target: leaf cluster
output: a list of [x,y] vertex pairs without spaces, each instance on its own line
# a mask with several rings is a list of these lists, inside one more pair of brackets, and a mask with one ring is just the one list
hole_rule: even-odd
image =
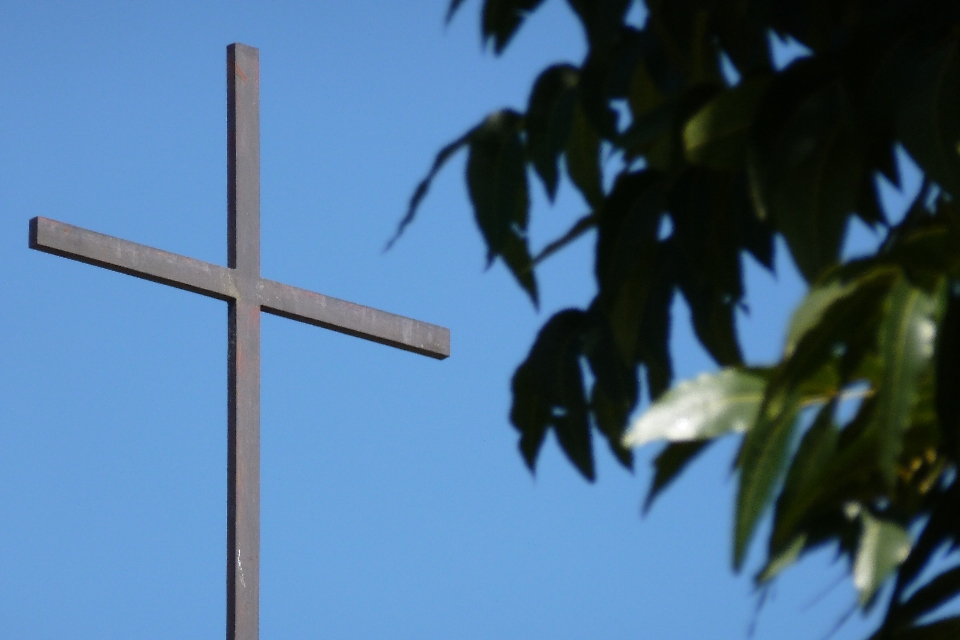
[[[632,448],[653,440],[669,441],[658,457],[647,505],[715,438],[734,431],[744,435],[735,463],[739,481],[734,532],[734,567],[740,569],[760,518],[772,508],[774,524],[757,582],[766,583],[806,552],[830,543],[848,563],[863,606],[871,607],[888,578],[895,584],[878,638],[915,639],[956,637],[960,620],[923,624],[935,609],[960,592],[960,568],[919,580],[939,548],[960,546],[960,310],[960,154],[960,3],[944,0],[646,0],[642,24],[630,24],[632,0],[568,0],[589,45],[583,61],[552,64],[535,78],[525,109],[500,108],[441,150],[413,196],[397,234],[413,219],[437,172],[460,150],[467,150],[466,185],[490,263],[499,258],[537,305],[536,265],[591,230],[595,235],[596,298],[584,309],[565,309],[547,320],[513,378],[510,420],[519,432],[520,451],[531,471],[550,430],[575,467],[591,481],[595,474],[591,431],[598,430],[622,465],[632,466]],[[792,318],[782,358],[769,367],[749,367],[743,362],[736,329],[736,310],[743,302],[742,264],[745,253],[772,271],[775,235],[780,235],[811,290]],[[534,253],[528,237],[532,175],[552,201],[565,175],[590,209],[563,235]],[[673,296],[686,299],[697,338],[723,369],[674,387],[669,342]],[[898,225],[888,223],[875,191],[878,175],[897,183],[894,149],[900,144],[925,171],[927,191]],[[481,37],[499,55],[543,0],[483,0]],[[872,256],[841,264],[840,249],[853,216],[883,233],[882,247]],[[791,38],[810,52],[780,70],[772,62],[774,41]],[[645,389],[653,405],[631,424]],[[464,4],[451,1],[448,19]]]

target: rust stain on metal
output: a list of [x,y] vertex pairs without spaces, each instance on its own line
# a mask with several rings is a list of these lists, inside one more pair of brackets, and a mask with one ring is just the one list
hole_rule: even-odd
[[240,63],[235,63],[235,67],[236,73],[240,75],[240,76],[245,82],[248,80],[246,76],[242,70],[239,64]]

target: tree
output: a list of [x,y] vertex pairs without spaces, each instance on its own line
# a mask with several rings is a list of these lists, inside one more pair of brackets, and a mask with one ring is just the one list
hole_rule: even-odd
[[[935,550],[960,548],[960,226],[960,49],[960,3],[940,0],[646,0],[639,25],[627,20],[633,0],[567,0],[587,35],[588,51],[583,62],[551,65],[534,81],[526,111],[498,109],[439,152],[427,176],[416,189],[397,235],[411,222],[434,177],[457,151],[467,150],[466,185],[489,261],[501,259],[536,306],[538,297],[534,267],[570,242],[595,229],[597,295],[587,309],[564,309],[546,322],[513,378],[510,419],[519,432],[519,451],[532,471],[549,430],[584,478],[594,478],[591,429],[599,430],[622,465],[632,467],[632,448],[658,439],[670,442],[657,457],[646,507],[718,436],[741,431],[732,565],[739,571],[759,520],[772,508],[773,522],[765,563],[754,579],[763,586],[809,550],[831,544],[846,561],[865,609],[877,604],[882,584],[894,581],[884,621],[874,637],[910,640],[960,637],[960,617],[929,622],[936,609],[960,593],[960,570],[933,561]],[[768,367],[743,363],[734,316],[744,297],[740,255],[747,252],[772,271],[776,235],[782,236],[797,267],[811,287],[789,324],[783,357]],[[559,238],[533,254],[528,243],[529,175],[536,175],[552,201],[561,179],[561,160],[567,176],[592,210]],[[671,301],[677,292],[688,302],[697,337],[722,369],[674,386],[668,343]],[[892,224],[878,202],[877,178],[898,182],[894,150],[902,145],[925,173],[924,189],[901,221]],[[481,37],[499,55],[541,0],[483,0]],[[843,263],[839,255],[851,215],[879,231],[884,239],[872,255]],[[772,39],[794,39],[810,52],[779,70],[771,62]],[[653,404],[634,421],[643,385]],[[613,180],[603,180],[603,167],[617,166]],[[448,21],[464,2],[451,0]]]

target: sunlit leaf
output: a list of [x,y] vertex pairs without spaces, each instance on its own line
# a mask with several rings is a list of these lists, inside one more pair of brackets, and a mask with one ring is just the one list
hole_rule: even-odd
[[630,426],[624,437],[624,445],[638,447],[655,440],[686,441],[709,439],[725,434],[745,431],[754,421],[762,400],[769,373],[766,369],[745,369],[729,368],[713,374],[702,374],[695,379],[683,382],[665,394],[637,419]]
[[910,537],[906,530],[896,523],[874,517],[865,509],[861,509],[860,516],[863,529],[853,568],[853,581],[859,593],[859,601],[862,606],[872,599],[877,590],[890,575],[909,554],[911,543]]
[[889,481],[893,483],[896,465],[902,446],[902,437],[908,426],[911,414],[918,397],[918,383],[923,370],[931,363],[936,335],[936,299],[919,289],[909,286],[904,279],[899,279],[891,291],[886,312],[880,327],[880,352],[883,359],[883,368],[877,395],[875,422],[882,444],[882,465]]

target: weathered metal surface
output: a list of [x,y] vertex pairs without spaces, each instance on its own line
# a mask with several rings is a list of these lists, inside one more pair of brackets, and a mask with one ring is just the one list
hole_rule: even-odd
[[411,319],[261,278],[259,294],[263,311],[273,314],[381,343],[438,359],[449,357],[449,329]]
[[449,356],[450,333],[448,329],[255,276],[248,277],[237,270],[197,260],[38,216],[30,221],[30,248],[42,251],[227,301],[243,298],[260,302],[262,311],[435,358],[444,359]]
[[233,273],[231,269],[193,259],[41,217],[30,219],[29,232],[29,247],[34,249],[179,288],[228,301],[237,297]]
[[227,640],[257,640],[259,635],[260,475],[260,311],[264,311],[438,359],[450,356],[448,329],[260,278],[259,163],[259,50],[238,43],[228,46],[227,61],[228,103],[228,267],[218,266],[37,216],[30,221],[29,244],[31,248],[227,301],[228,305],[228,363]]
[[259,51],[239,43],[228,46],[227,62],[228,216],[228,266],[235,271],[239,298],[229,304],[228,424],[228,498],[227,583],[227,638],[231,640],[257,640],[259,627],[260,485],[260,310],[256,294],[256,282],[260,276],[260,220],[259,85]]

